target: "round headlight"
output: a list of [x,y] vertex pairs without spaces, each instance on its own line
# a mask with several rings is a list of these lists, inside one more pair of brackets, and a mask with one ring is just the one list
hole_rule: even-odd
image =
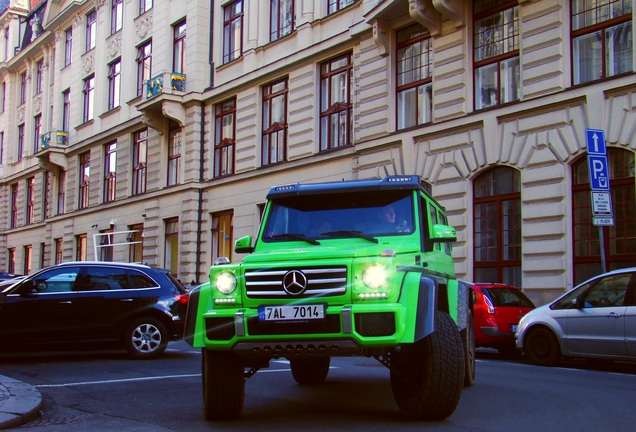
[[366,286],[373,289],[377,289],[385,285],[387,278],[387,273],[383,266],[377,265],[373,265],[366,268],[363,272],[362,276],[362,280]]
[[221,272],[216,278],[215,284],[216,288],[220,293],[225,294],[231,294],[236,288],[237,281],[235,277],[232,273],[228,272]]

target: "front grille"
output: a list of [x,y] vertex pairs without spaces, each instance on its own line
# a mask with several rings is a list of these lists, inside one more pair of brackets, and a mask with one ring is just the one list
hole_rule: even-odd
[[394,334],[396,330],[395,319],[394,313],[388,312],[380,312],[376,313],[361,313],[355,315],[355,321],[356,331],[361,335],[366,337],[383,336],[390,336]]
[[206,333],[206,337],[210,340],[230,340],[235,334],[234,318],[230,317],[219,317],[215,318],[206,318],[205,321]]
[[263,299],[268,298],[277,298],[291,296],[285,290],[283,286],[283,280],[286,274],[293,270],[301,271],[307,277],[307,286],[305,291],[301,294],[292,296],[297,298],[318,297],[322,297],[342,295],[346,293],[347,277],[347,267],[314,267],[310,268],[299,268],[267,269],[253,270],[245,272],[246,297]]
[[303,334],[335,334],[340,332],[341,328],[339,315],[330,314],[325,316],[325,319],[315,320],[310,320],[298,322],[292,321],[276,321],[272,322],[260,321],[257,316],[248,318],[247,323],[249,335],[288,335],[292,334],[296,335]]

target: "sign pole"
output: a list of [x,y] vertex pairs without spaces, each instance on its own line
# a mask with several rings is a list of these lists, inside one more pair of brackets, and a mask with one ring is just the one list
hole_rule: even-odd
[[604,231],[603,226],[599,226],[599,235],[600,245],[601,259],[602,271],[604,274],[607,270],[606,257],[604,242]]

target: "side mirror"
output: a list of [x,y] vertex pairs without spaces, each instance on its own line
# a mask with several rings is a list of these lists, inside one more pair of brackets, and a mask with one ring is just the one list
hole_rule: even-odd
[[434,224],[432,228],[432,236],[430,240],[435,243],[452,243],[457,241],[456,229],[448,225],[438,224]]
[[253,252],[254,248],[252,246],[252,237],[253,236],[250,235],[243,237],[236,240],[235,245],[235,249],[234,249],[236,253],[249,253]]

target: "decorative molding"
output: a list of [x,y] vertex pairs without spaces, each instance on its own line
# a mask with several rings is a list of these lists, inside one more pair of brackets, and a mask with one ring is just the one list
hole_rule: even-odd
[[25,114],[25,106],[23,105],[19,107],[18,106],[16,120],[17,118],[17,123],[20,124],[24,122]]
[[432,0],[409,0],[409,14],[415,21],[425,27],[433,37],[440,35],[442,30],[442,17],[439,11],[436,10],[433,6]]
[[467,3],[462,0],[432,0],[432,3],[435,8],[445,16],[449,18],[454,24],[456,28],[459,28],[465,26],[464,16],[463,9]]
[[149,109],[145,109],[141,111],[142,115],[142,123],[147,126],[155,130],[160,135],[164,135],[163,129],[165,125],[165,118],[162,113],[154,110]]
[[373,21],[373,38],[375,43],[379,50],[381,56],[386,57],[389,53],[389,42],[388,37],[389,31],[389,27],[387,22],[383,20],[378,19]]
[[82,57],[82,65],[83,75],[87,75],[94,72],[95,70],[95,54],[94,49],[93,51],[86,54]]
[[39,113],[41,112],[42,104],[42,96],[43,95],[39,94],[35,96],[33,100],[33,109],[35,113]]
[[152,14],[145,14],[141,17],[135,21],[136,42],[140,42],[147,38],[151,32],[153,23],[153,18]]
[[117,57],[121,56],[122,46],[122,37],[121,32],[114,35],[107,40],[107,45],[106,49],[107,53],[107,60],[109,61]]

